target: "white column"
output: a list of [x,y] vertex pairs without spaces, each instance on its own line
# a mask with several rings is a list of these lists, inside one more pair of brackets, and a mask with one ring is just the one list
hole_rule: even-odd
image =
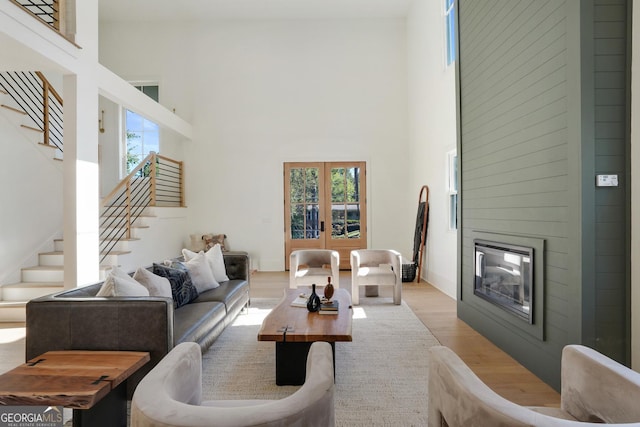
[[99,176],[98,153],[98,91],[97,78],[98,56],[98,0],[67,1],[75,19],[75,41],[82,48],[78,52],[78,58],[71,72],[64,76],[63,86],[64,112],[64,188],[63,192],[64,206],[64,223],[65,289],[93,283],[99,280]]
[[64,204],[64,254],[65,260],[64,275],[65,289],[97,282],[99,278],[99,183],[98,152],[98,92],[95,75],[95,67],[87,66],[79,74],[64,75],[64,188],[63,192]]

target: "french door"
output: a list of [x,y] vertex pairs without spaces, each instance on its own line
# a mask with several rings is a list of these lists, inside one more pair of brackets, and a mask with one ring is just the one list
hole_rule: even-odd
[[366,177],[365,162],[298,162],[284,164],[285,222],[285,268],[289,270],[289,256],[292,251],[302,249],[332,249],[340,252],[340,269],[350,269],[350,251],[356,249],[365,249],[367,244],[366,227]]

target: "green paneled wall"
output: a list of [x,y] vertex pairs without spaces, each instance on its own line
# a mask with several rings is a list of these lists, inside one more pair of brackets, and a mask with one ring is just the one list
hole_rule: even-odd
[[628,236],[631,225],[626,221],[629,217],[627,174],[629,170],[627,151],[629,147],[627,100],[627,6],[625,0],[595,0],[593,17],[594,53],[594,165],[596,174],[617,174],[621,185],[616,188],[595,188],[595,258],[594,269],[595,285],[594,300],[586,302],[595,308],[593,329],[584,331],[584,342],[624,363],[628,360],[629,324],[628,271],[630,255]]
[[[459,49],[458,64],[460,180],[461,184],[458,315],[552,385],[558,388],[561,349],[569,342],[583,342],[623,361],[627,346],[628,232],[628,195],[625,188],[628,142],[626,112],[627,93],[626,28],[626,2],[622,0],[595,1],[459,0]],[[537,303],[544,310],[534,321],[544,334],[538,337],[522,320],[506,318],[503,310],[473,295],[473,240],[479,233],[506,237],[502,240],[542,239],[545,252],[536,258],[544,265],[543,294]],[[618,174],[622,185],[617,188],[595,188],[595,173]]]

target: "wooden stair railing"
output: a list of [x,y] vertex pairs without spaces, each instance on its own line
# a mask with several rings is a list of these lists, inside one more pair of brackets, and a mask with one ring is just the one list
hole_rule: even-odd
[[11,1],[24,9],[49,26],[59,33],[64,34],[64,12],[65,0],[11,0]]
[[128,176],[123,179],[102,201],[103,210],[100,220],[100,242],[101,263],[111,253],[115,250],[116,246],[120,241],[132,238],[131,228],[134,223],[143,213],[146,208],[152,206],[185,207],[184,190],[183,162],[179,161],[152,152],[137,165]]
[[63,99],[41,72],[0,72],[0,88],[9,94],[13,100],[31,119],[44,134],[43,144],[56,148],[63,152]]

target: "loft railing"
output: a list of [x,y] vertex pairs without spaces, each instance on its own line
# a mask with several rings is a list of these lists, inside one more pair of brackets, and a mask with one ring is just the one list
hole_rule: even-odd
[[44,134],[43,144],[52,146],[63,152],[63,100],[41,72],[0,72],[0,87],[9,94],[14,101],[31,119],[34,123]]
[[170,206],[181,207],[185,206],[184,193],[183,163],[152,152],[137,165],[127,177],[122,180],[102,202],[103,210],[100,220],[100,242],[101,263],[111,253],[113,252],[120,241],[131,239],[132,235],[132,227],[135,222],[143,213],[146,208],[152,206]]
[[64,1],[56,0],[10,0],[20,6],[57,31],[62,33],[61,23],[65,21],[62,18],[62,6],[64,5]]

